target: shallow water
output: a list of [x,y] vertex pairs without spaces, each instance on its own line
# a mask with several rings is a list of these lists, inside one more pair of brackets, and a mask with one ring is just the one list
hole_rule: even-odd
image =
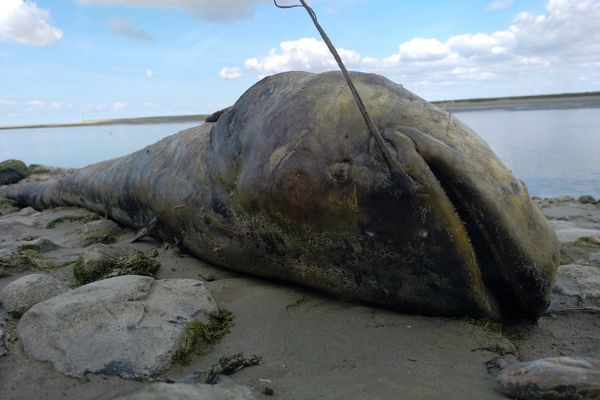
[[455,112],[454,116],[468,125],[480,134],[514,175],[525,182],[531,195],[546,197],[564,195],[578,196],[585,194],[600,198],[600,108],[583,108],[578,109],[528,110],[485,110],[465,112]]
[[28,164],[33,163],[60,167],[77,168],[97,162],[122,156],[131,153],[174,133],[201,124],[199,122],[132,125],[115,125],[70,127],[0,130],[0,160],[12,158],[22,160]]
[[[525,182],[532,196],[549,196],[590,194],[596,198],[600,197],[600,108],[574,108],[546,110],[483,110],[453,112],[454,116],[469,125],[482,136],[505,164],[513,171],[514,175]],[[171,134],[199,124],[194,122],[160,124],[95,126],[60,128],[43,128],[16,130],[0,130],[0,160],[11,158],[21,159],[25,162],[65,167],[77,167],[128,154]]]

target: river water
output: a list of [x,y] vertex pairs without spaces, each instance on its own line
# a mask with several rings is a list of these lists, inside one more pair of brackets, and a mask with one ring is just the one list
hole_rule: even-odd
[[[482,136],[514,175],[525,182],[531,195],[546,197],[565,195],[579,196],[585,194],[600,198],[600,108],[569,108],[548,110],[542,109],[483,109],[453,112],[454,116],[468,125]],[[95,126],[60,128],[44,128],[13,130],[0,130],[0,160],[14,158],[33,163],[65,167],[79,167],[130,153],[173,133],[198,124],[193,122],[160,124]]]
[[503,110],[482,110],[463,112],[453,112],[454,116],[475,130],[485,140],[514,175],[525,182],[532,196],[550,197],[564,195],[579,196],[585,194],[600,198],[600,108],[571,108],[573,109]]

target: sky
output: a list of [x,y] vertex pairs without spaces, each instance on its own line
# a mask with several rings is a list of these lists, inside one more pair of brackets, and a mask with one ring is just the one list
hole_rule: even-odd
[[[301,9],[279,9],[267,0],[0,0],[0,125],[79,121],[90,119],[209,113],[230,105],[250,86],[267,75],[289,70],[325,71],[337,68],[305,11]],[[311,0],[311,4],[349,69],[382,74],[428,100],[438,100],[591,91],[600,91],[600,0],[465,0],[457,1]],[[294,4],[293,0],[281,0],[281,4]]]

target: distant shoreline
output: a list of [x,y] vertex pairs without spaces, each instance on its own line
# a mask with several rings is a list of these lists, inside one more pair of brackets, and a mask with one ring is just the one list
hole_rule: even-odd
[[[460,112],[494,110],[514,111],[523,110],[564,109],[589,108],[600,108],[600,92],[585,92],[583,93],[572,93],[530,96],[520,96],[493,98],[483,98],[437,101],[431,103],[450,112]],[[159,124],[185,122],[203,122],[210,114],[164,116],[111,119],[87,120],[76,122],[31,124],[21,125],[0,126],[0,130],[71,127],[113,125]]]
[[55,123],[4,126],[0,126],[0,130],[17,129],[49,128],[70,127],[92,126],[109,125],[127,125],[150,124],[176,123],[181,122],[202,122],[210,115],[206,114],[201,114],[197,115],[163,116],[130,118],[92,120],[86,120],[77,122]]
[[517,111],[522,110],[566,109],[587,108],[600,108],[600,92],[586,92],[584,93],[559,94],[532,96],[523,96],[496,98],[488,98],[468,99],[448,101],[436,101],[432,103],[450,112],[461,112],[491,110]]

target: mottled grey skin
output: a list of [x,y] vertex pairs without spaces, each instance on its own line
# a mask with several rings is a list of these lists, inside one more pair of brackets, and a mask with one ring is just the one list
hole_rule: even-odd
[[390,171],[368,131],[340,73],[334,72],[315,74],[291,71],[266,78],[249,89],[218,121],[179,133],[128,156],[89,166],[53,184],[16,186],[0,190],[6,196],[37,208],[71,205],[83,206],[138,229],[156,217],[156,236],[164,240],[176,240],[194,255],[221,266],[316,288],[344,297],[425,314],[499,318],[514,315],[538,316],[546,308],[558,261],[558,244],[554,232],[529,197],[524,185],[514,178],[478,135],[448,114],[381,76],[358,73],[351,74],[375,123],[379,127],[401,170]]

